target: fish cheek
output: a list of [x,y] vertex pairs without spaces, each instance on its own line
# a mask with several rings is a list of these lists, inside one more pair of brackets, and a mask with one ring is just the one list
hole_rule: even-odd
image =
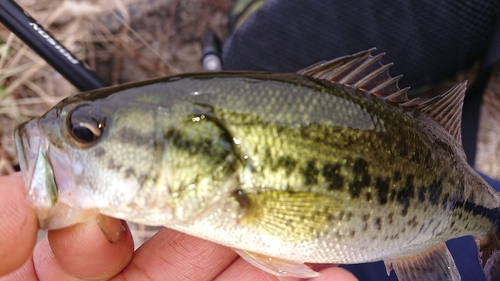
[[169,128],[163,135],[166,155],[164,165],[168,167],[173,177],[165,185],[169,187],[169,191],[174,199],[175,204],[182,204],[183,212],[176,215],[178,219],[187,219],[201,213],[222,198],[227,198],[237,187],[234,179],[240,163],[237,149],[234,144],[233,137],[220,121],[211,116],[201,114],[191,116]]

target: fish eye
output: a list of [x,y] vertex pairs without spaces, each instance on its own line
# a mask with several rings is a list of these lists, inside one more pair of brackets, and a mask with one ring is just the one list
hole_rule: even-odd
[[105,118],[91,106],[85,105],[86,106],[81,106],[73,110],[68,116],[67,125],[67,129],[69,133],[73,140],[77,145],[86,147],[91,145],[95,143],[102,135],[105,129]]

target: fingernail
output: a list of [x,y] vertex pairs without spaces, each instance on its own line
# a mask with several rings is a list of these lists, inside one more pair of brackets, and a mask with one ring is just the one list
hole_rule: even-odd
[[109,242],[113,244],[119,241],[125,231],[126,231],[125,222],[121,220],[119,220],[109,217],[103,215],[99,215],[97,218],[97,222],[101,230],[106,237]]

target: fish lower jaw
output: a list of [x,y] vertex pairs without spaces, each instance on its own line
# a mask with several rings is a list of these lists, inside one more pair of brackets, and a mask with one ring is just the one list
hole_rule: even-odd
[[151,226],[163,226],[170,222],[174,219],[173,212],[172,208],[138,208],[135,206],[122,206],[117,208],[106,208],[100,209],[100,212],[105,215],[112,217],[129,221],[134,223],[146,225]]
[[54,206],[49,208],[35,208],[39,223],[39,228],[42,229],[48,229],[48,230],[64,228],[75,224],[89,221],[96,218],[101,212],[97,209],[81,209],[73,208],[68,205],[62,203],[58,203]]

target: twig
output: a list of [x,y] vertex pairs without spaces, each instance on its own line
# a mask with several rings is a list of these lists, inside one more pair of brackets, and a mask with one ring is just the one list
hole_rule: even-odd
[[10,33],[7,40],[5,46],[4,44],[2,52],[0,55],[0,69],[2,69],[4,65],[8,55],[8,52],[11,46],[13,41],[16,36],[12,33]]
[[21,85],[26,81],[31,78],[34,74],[48,64],[44,61],[45,60],[39,59],[33,67],[25,72],[21,77],[17,79],[11,84],[6,88],[6,92],[10,94]]

